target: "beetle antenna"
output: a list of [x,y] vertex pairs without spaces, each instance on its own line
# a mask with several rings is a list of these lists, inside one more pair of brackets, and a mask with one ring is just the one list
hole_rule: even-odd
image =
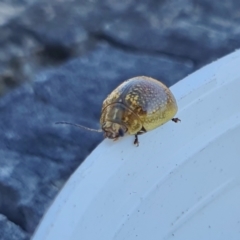
[[90,128],[77,124],[67,122],[63,121],[59,121],[61,122],[57,122],[54,124],[66,124],[71,125],[76,127],[85,129],[91,131],[98,132],[102,132],[102,129],[94,129]]

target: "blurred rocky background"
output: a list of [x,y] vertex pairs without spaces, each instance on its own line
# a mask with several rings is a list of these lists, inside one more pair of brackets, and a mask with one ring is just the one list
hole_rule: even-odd
[[169,86],[208,63],[231,52],[240,47],[240,0],[219,1],[199,0],[149,0],[143,1],[121,0],[0,0],[0,165],[0,240],[26,240],[30,238],[47,208],[68,178],[87,156],[103,139],[103,135],[65,126],[58,126],[53,123],[62,120],[78,123],[99,129],[99,120],[102,102],[112,89],[128,78],[139,75],[148,75],[161,80]]

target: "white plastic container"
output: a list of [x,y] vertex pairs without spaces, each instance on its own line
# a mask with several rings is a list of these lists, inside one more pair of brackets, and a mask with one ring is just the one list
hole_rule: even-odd
[[237,51],[201,69],[179,82],[171,88],[178,102],[179,110],[177,115],[182,121],[177,124],[170,122],[155,130],[139,136],[140,146],[136,148],[133,144],[134,136],[125,137],[116,142],[105,140],[99,145],[70,178],[45,215],[32,240],[130,240],[134,239],[145,240],[168,239],[189,240],[240,240],[240,51]]

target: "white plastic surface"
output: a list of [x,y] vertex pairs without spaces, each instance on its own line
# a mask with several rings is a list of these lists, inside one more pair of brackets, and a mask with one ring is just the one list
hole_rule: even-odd
[[35,240],[130,240],[134,239],[145,240],[166,240],[170,239],[185,240],[240,240],[240,51],[237,51],[203,68],[174,85],[171,89],[176,97],[179,107],[179,111],[177,115],[183,122],[177,124],[170,122],[155,130],[139,136],[140,146],[136,148],[133,144],[134,136],[128,136],[116,142],[106,140],[101,143],[75,172],[55,200],[43,219],[33,238]]

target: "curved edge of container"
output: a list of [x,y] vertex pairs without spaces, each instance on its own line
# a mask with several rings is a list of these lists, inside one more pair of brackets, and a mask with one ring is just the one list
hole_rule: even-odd
[[39,240],[66,239],[70,240],[81,239],[87,240],[102,239],[106,240],[142,239],[170,239],[177,235],[179,239],[240,239],[240,207],[236,200],[240,198],[240,175],[238,171],[240,167],[240,150],[238,146],[240,130],[240,72],[239,68],[240,56],[240,50],[212,63],[190,75],[170,88],[178,101],[179,111],[177,115],[182,121],[177,124],[170,122],[157,129],[139,137],[140,147],[133,146],[133,136],[126,137],[116,142],[105,140],[100,144],[72,175],[58,195],[44,216],[32,239]]

